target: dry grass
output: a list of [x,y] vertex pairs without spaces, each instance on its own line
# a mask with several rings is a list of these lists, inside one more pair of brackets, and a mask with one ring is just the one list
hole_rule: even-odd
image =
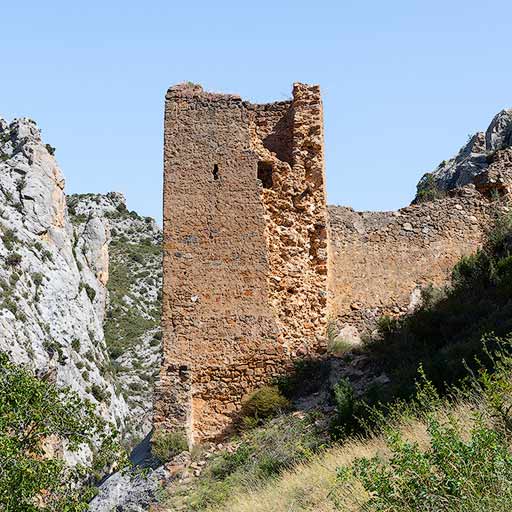
[[[343,487],[336,483],[336,468],[349,465],[358,458],[366,458],[378,455],[386,458],[389,452],[383,435],[367,439],[354,439],[330,449],[306,464],[300,464],[290,471],[283,474],[277,479],[260,488],[255,488],[248,492],[237,494],[224,506],[213,510],[221,512],[332,512],[341,510],[349,512],[361,511],[361,506],[367,499],[367,495],[363,488],[357,484]],[[416,420],[400,426],[404,439],[416,442],[421,448],[428,448],[429,438],[424,421]],[[450,416],[457,418],[464,429],[464,434],[469,434],[472,424],[472,408],[465,404],[459,404],[455,409],[440,413],[445,420]]]

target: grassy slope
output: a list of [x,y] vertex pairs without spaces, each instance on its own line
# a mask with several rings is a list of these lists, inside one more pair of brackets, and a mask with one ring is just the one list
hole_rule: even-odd
[[[309,462],[297,466],[290,471],[286,472],[277,480],[262,486],[257,486],[247,492],[235,494],[229,502],[218,508],[210,509],[220,512],[296,512],[300,511],[321,512],[373,510],[371,511],[401,512],[417,510],[436,510],[429,508],[411,508],[405,499],[401,506],[382,507],[367,505],[371,495],[358,479],[346,483],[337,478],[340,468],[351,467],[357,460],[377,458],[387,462],[393,454],[388,439],[384,434],[364,440],[353,438],[342,445],[334,447]],[[438,417],[446,422],[455,420],[458,424],[462,438],[469,442],[474,424],[474,406],[466,403],[460,403],[455,406],[443,409],[438,413]],[[423,451],[428,450],[431,446],[427,422],[423,419],[405,421],[393,431],[401,434],[403,440],[416,445]],[[463,510],[467,512],[471,510],[503,511],[510,510],[512,503],[509,495],[491,508],[453,508],[443,508],[438,510]],[[506,487],[510,490],[512,486],[511,474],[507,472]],[[486,498],[483,493],[476,498],[480,501]]]

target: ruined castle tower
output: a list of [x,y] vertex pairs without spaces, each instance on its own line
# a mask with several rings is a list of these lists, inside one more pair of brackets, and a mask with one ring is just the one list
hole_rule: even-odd
[[244,396],[287,368],[293,358],[316,354],[324,349],[326,328],[328,243],[324,167],[322,107],[319,86],[294,84],[292,100],[262,105],[249,104],[236,96],[204,92],[200,86],[185,84],[170,88],[167,93],[165,112],[164,171],[163,358],[160,387],[156,403],[155,425],[167,429],[185,429],[191,442],[219,437],[228,432]]

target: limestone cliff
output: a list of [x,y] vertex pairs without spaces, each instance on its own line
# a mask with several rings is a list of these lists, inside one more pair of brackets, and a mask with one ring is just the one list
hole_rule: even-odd
[[29,365],[39,375],[48,374],[60,385],[69,385],[81,395],[96,403],[103,416],[115,422],[122,430],[129,410],[122,395],[115,387],[102,327],[106,297],[106,284],[108,277],[108,245],[110,238],[109,225],[97,217],[92,217],[79,229],[74,229],[67,211],[64,190],[64,179],[53,155],[53,147],[44,144],[36,124],[29,119],[18,119],[9,124],[5,120],[0,121],[0,349],[9,353],[14,361]]
[[158,372],[160,347],[159,321],[160,299],[160,230],[153,220],[128,211],[122,194],[65,196],[63,176],[54,157],[54,148],[42,141],[40,131],[30,119],[18,119],[9,124],[0,118],[0,350],[8,352],[14,361],[30,366],[36,374],[54,379],[58,385],[66,385],[97,404],[101,415],[117,424],[128,444],[150,431],[153,381]]

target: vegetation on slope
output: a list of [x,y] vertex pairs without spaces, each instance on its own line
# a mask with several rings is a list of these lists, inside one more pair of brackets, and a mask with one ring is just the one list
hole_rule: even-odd
[[[206,468],[198,479],[178,486],[174,485],[170,488],[165,510],[176,511],[206,510],[224,503],[230,498],[235,490],[248,490],[273,478],[302,461],[310,460],[315,454],[322,450],[325,440],[317,427],[313,416],[282,415],[268,421],[265,426],[247,431],[232,443],[231,449],[218,452],[209,460]],[[192,454],[199,458],[201,454]]]
[[105,194],[86,194],[67,196],[68,208],[77,229],[82,230],[92,216],[99,216],[108,221],[111,237],[109,248],[109,278],[107,284],[108,295],[103,329],[110,360],[110,369],[114,373],[117,391],[123,395],[130,409],[126,430],[123,434],[124,442],[129,446],[135,445],[151,428],[152,397],[154,384],[158,376],[161,342],[160,316],[162,271],[161,266],[161,232],[152,219],[127,210],[123,195],[116,193]]
[[444,400],[431,383],[423,377],[417,387],[415,398],[408,403],[400,401],[387,410],[387,414],[374,410],[375,415],[379,417],[374,434],[366,438],[351,437],[304,464],[300,464],[285,473],[278,479],[236,494],[223,506],[209,509],[227,512],[291,512],[299,511],[332,512],[336,511],[387,512],[415,512],[419,510],[430,512],[506,512],[512,507],[512,428],[510,409],[512,394],[511,374],[512,370],[511,341],[510,337],[486,363],[495,367],[492,373],[484,368]]
[[[36,378],[28,370],[10,363],[6,354],[0,352],[0,509],[7,512],[64,511],[72,512],[86,510],[92,491],[84,482],[93,482],[95,472],[100,473],[116,460],[121,465],[125,458],[116,441],[116,434],[111,426],[95,414],[95,408],[91,403],[80,399],[77,394],[68,389],[59,389],[48,381]],[[84,444],[93,449],[94,457],[92,464],[67,466],[57,452],[64,446],[68,452],[83,456]]]
[[148,308],[145,302],[144,289],[140,291],[132,289],[138,278],[142,283],[142,289],[146,278],[155,280],[144,267],[152,265],[159,266],[161,257],[161,248],[148,242],[143,243],[129,242],[122,239],[114,239],[110,245],[110,276],[107,284],[110,302],[104,327],[107,344],[112,358],[115,359],[128,350],[134,347],[141,337],[149,331],[158,331],[160,319],[160,313],[159,302]]

